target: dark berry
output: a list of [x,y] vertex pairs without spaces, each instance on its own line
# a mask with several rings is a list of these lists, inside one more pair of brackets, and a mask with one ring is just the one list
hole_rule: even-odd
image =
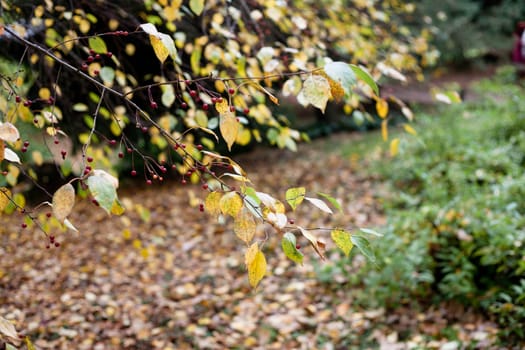
[[197,91],[195,90],[191,90],[190,92],[190,96],[194,98],[195,97],[197,96]]
[[30,145],[29,141],[24,141],[23,145],[25,146],[23,147],[28,147]]
[[185,102],[184,101],[181,105],[182,108],[185,109],[188,107],[187,103]]
[[157,109],[158,107],[157,103],[154,101],[153,101],[150,103],[150,107],[153,109]]
[[113,52],[108,52],[106,53],[107,57],[111,58],[113,54],[111,53]]
[[21,101],[21,97],[20,96],[16,96],[15,99],[16,103],[20,103]]
[[55,247],[58,247],[56,248],[60,247],[60,243],[59,242],[56,242],[54,243]]
[[203,150],[203,145],[199,144],[195,147],[200,151],[201,150]]
[[143,133],[147,133],[148,132],[148,128],[145,126],[141,128],[141,130]]
[[90,163],[93,162],[94,158],[93,160],[93,157],[88,156],[86,160],[88,160],[86,161]]
[[209,107],[209,105],[205,103],[202,105],[202,109],[205,111],[208,111]]
[[228,91],[229,94],[232,95],[236,92],[235,91],[233,88],[229,88]]
[[82,63],[81,68],[84,72],[85,71],[89,68],[88,67],[87,63]]
[[87,60],[88,63],[90,63],[94,61],[94,57],[90,55],[91,56],[88,56],[86,60]]
[[95,57],[96,60],[99,60],[101,56],[99,55],[101,54],[96,54]]
[[124,156],[123,152],[119,152],[118,155],[119,158],[124,158]]
[[25,146],[21,148],[21,152],[23,153],[27,152],[27,146],[26,148]]
[[136,170],[132,170],[131,172],[131,176],[136,176],[137,175],[137,171]]
[[23,228],[27,228],[27,224],[26,223],[22,223],[21,226]]

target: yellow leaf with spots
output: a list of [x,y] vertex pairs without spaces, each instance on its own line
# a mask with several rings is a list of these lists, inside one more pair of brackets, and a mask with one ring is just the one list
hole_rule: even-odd
[[331,231],[331,237],[334,242],[338,248],[342,250],[345,255],[348,256],[353,247],[353,244],[350,237],[350,233],[343,230],[337,229],[335,229]]
[[220,209],[223,214],[229,215],[235,218],[243,207],[243,201],[241,197],[235,192],[228,192],[222,196],[219,202]]
[[60,187],[54,194],[52,200],[53,214],[58,221],[63,222],[66,218],[71,212],[75,203],[75,191],[73,186],[69,183]]
[[12,196],[11,192],[8,188],[4,187],[0,187],[0,213],[4,211],[4,210],[10,202]]
[[387,115],[389,110],[389,107],[387,101],[383,99],[378,99],[376,103],[376,110],[379,116],[384,119]]
[[229,111],[229,106],[227,101],[225,100],[227,99],[222,99],[221,102],[219,102],[215,103],[215,107],[218,113],[222,115],[228,111]]
[[213,191],[208,194],[205,200],[205,208],[210,215],[215,217],[219,215],[221,212],[220,201],[223,195],[223,193],[215,191]]
[[239,123],[235,116],[232,112],[228,112],[220,115],[220,123],[219,127],[222,135],[230,151],[232,146],[237,138],[239,130]]
[[399,142],[400,142],[399,138],[396,138],[392,140],[390,144],[390,153],[392,157],[396,156],[398,154],[399,150]]
[[239,211],[239,214],[235,217],[234,226],[234,231],[237,237],[243,241],[248,244],[252,241],[256,231],[256,223],[255,219],[248,209],[244,208]]

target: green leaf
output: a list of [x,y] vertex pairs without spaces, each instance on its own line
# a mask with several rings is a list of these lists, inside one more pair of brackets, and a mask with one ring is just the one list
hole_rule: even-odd
[[115,78],[115,73],[114,69],[108,66],[103,66],[105,67],[102,67],[99,74],[101,78],[105,84],[109,85],[113,84],[113,82]]
[[283,236],[281,243],[282,248],[286,256],[291,260],[297,263],[302,264],[304,255],[297,249],[296,238],[294,234],[290,232],[286,232]]
[[107,53],[107,47],[104,41],[101,37],[96,36],[94,37],[89,37],[88,42],[90,49],[99,54]]
[[189,4],[191,11],[197,15],[197,16],[201,14],[203,12],[204,6],[204,0],[190,0]]
[[93,175],[87,178],[87,183],[88,187],[93,197],[104,210],[109,214],[110,214],[114,203],[117,198],[116,188],[113,181],[109,177],[102,175]]
[[286,192],[285,196],[286,200],[290,206],[294,211],[300,203],[304,200],[306,191],[305,187],[297,187],[295,188],[289,188]]
[[376,259],[375,255],[370,246],[369,241],[365,238],[361,236],[353,235],[351,235],[351,241],[360,251],[363,255],[373,263],[377,260]]
[[199,75],[201,67],[201,63],[202,49],[200,46],[194,48],[190,57],[190,63],[192,70],[195,75]]
[[353,244],[350,237],[351,237],[350,233],[343,230],[337,229],[335,229],[331,231],[331,237],[334,242],[339,249],[341,249],[346,256],[350,256],[349,255],[353,247]]
[[374,91],[376,95],[379,95],[379,89],[376,83],[373,78],[367,70],[363,68],[356,65],[350,64],[350,66],[353,71],[358,78],[364,82]]
[[357,82],[356,75],[347,63],[337,61],[339,62],[331,62],[325,65],[324,68],[325,73],[334,81],[340,83],[344,90],[346,94],[349,94]]
[[324,198],[330,202],[335,208],[341,212],[342,212],[342,208],[339,202],[333,197],[328,194],[320,192],[317,192],[318,195]]
[[359,228],[360,231],[364,233],[370,234],[379,237],[383,237],[384,235],[374,230],[365,228]]

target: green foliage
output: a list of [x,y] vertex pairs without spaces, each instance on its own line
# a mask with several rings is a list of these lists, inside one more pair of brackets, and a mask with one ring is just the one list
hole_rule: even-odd
[[525,177],[523,173],[525,162],[525,103],[522,99],[524,88],[514,85],[503,85],[488,81],[480,84],[479,91],[486,98],[460,106],[442,109],[421,118],[419,139],[401,140],[400,150],[401,156],[392,161],[379,163],[374,166],[391,184],[392,196],[384,202],[390,220],[385,236],[375,244],[377,261],[381,268],[370,267],[361,271],[357,279],[364,284],[368,295],[374,295],[373,300],[366,298],[366,302],[390,306],[412,303],[416,300],[454,300],[496,316],[506,333],[502,335],[508,342],[525,337],[517,325],[525,322],[523,307],[525,262],[523,253],[525,213]]
[[440,53],[440,61],[444,63],[460,64],[482,58],[487,55],[494,55],[500,58],[507,58],[512,48],[512,33],[517,23],[525,18],[525,7],[521,0],[481,1],[475,0],[445,0],[441,1],[421,0],[417,5],[414,16],[402,18],[409,21],[414,28],[424,28],[430,32],[432,38],[430,42],[436,46]]

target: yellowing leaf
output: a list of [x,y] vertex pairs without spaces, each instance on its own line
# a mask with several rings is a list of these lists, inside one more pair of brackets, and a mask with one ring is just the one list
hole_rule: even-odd
[[255,257],[257,252],[259,251],[258,244],[259,243],[255,242],[246,250],[245,255],[245,265],[248,266],[252,263]]
[[12,195],[11,191],[8,188],[4,187],[0,187],[0,213],[4,211],[8,204],[10,203]]
[[225,100],[227,99],[222,99],[222,101],[218,102],[215,103],[215,107],[218,113],[222,115],[228,111],[229,111],[229,106],[227,101]]
[[0,139],[9,142],[16,142],[20,137],[20,135],[18,129],[12,124],[8,122],[0,124]]
[[169,56],[169,52],[165,45],[162,42],[158,37],[154,35],[150,35],[150,42],[155,54],[159,60],[159,61],[163,63],[167,58]]
[[219,202],[219,206],[222,213],[229,215],[235,218],[243,207],[243,202],[241,197],[235,192],[228,192],[222,196]]
[[399,142],[400,142],[399,138],[394,138],[390,143],[390,155],[393,157],[397,155],[399,150]]
[[249,283],[253,288],[257,287],[257,286],[264,276],[266,272],[267,265],[265,257],[263,253],[259,250],[258,250],[252,260],[247,266],[248,270]]
[[318,75],[312,75],[305,80],[303,84],[303,88],[301,91],[302,98],[307,104],[311,104],[315,107],[320,109],[324,113],[328,101],[331,97],[331,90],[329,82],[325,77]]
[[63,222],[66,218],[71,212],[75,203],[75,191],[73,186],[69,183],[60,187],[54,194],[52,200],[52,208],[53,214],[58,221]]
[[282,248],[286,256],[291,260],[297,263],[302,264],[303,259],[304,255],[299,250],[297,246],[296,239],[295,235],[290,232],[286,232],[283,236],[281,243]]
[[111,214],[116,215],[122,215],[125,211],[125,209],[122,205],[118,199],[116,199],[113,204],[111,210]]
[[386,119],[381,122],[381,134],[384,141],[387,141],[388,139],[388,123]]
[[200,15],[202,12],[204,8],[204,0],[190,0],[189,4],[191,11],[197,15]]
[[232,112],[228,112],[220,115],[220,121],[219,128],[224,139],[225,140],[229,150],[231,151],[231,148],[237,137],[239,129],[239,123],[235,116]]
[[408,124],[404,124],[403,126],[405,131],[410,134],[415,136],[416,134],[417,136],[417,131]]
[[300,203],[304,200],[306,191],[307,190],[303,187],[299,187],[295,188],[291,188],[287,190],[285,196],[286,200],[290,206],[294,211]]
[[378,99],[376,103],[376,110],[379,116],[384,119],[387,115],[389,110],[389,107],[387,101],[383,99]]
[[353,247],[353,244],[349,233],[343,230],[337,229],[335,229],[331,231],[331,237],[334,242],[338,248],[342,250],[345,255],[348,256]]
[[176,58],[176,50],[174,41],[169,35],[162,33],[158,32],[155,26],[151,23],[140,24],[141,29],[149,35],[151,45],[159,61],[164,62],[169,55],[174,59]]
[[254,218],[252,214],[247,209],[243,208],[238,214],[235,218],[234,225],[234,231],[237,237],[246,243],[249,244],[253,238],[255,234],[256,230],[256,223]]
[[356,82],[356,75],[353,69],[347,63],[338,61],[339,62],[333,62],[327,63],[324,67],[324,72],[333,80],[341,85],[346,93],[349,94]]
[[223,195],[223,193],[215,191],[213,191],[208,194],[205,200],[205,208],[209,214],[213,216],[217,216],[221,213],[220,202],[221,199]]
[[320,258],[324,260],[325,258],[323,252],[324,248],[324,244],[317,239],[314,235],[305,229],[301,227],[298,227],[302,234],[310,243],[316,252],[320,257]]
[[36,350],[36,348],[33,344],[28,336],[27,335],[24,339],[24,340],[26,344],[27,350]]

